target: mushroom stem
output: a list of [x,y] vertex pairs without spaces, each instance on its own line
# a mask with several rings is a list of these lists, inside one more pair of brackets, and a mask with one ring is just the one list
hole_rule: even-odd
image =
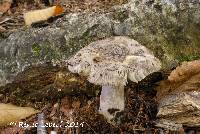
[[[124,101],[125,103],[124,94],[124,86],[122,85],[120,86],[102,86],[102,89],[100,97],[100,105],[99,112],[105,116],[108,120],[112,119],[115,115],[115,112],[119,112],[123,110],[124,110],[125,105]],[[112,112],[113,110],[113,113],[108,112],[109,108]]]

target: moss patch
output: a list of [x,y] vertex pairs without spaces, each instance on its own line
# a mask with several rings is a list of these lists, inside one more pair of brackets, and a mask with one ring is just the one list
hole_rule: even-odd
[[34,55],[39,56],[41,51],[41,48],[39,44],[33,44],[32,46],[32,50],[34,54]]
[[199,60],[200,59],[200,55],[183,55],[185,56],[180,57],[182,56],[178,57],[177,58],[179,62],[188,61]]

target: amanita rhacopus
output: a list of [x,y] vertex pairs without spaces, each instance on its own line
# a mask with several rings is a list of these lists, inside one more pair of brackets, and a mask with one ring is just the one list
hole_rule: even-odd
[[145,47],[141,45],[136,41],[128,37],[122,36],[116,36],[109,38],[93,42],[79,51],[72,57],[68,61],[68,68],[71,72],[80,74],[81,75],[87,76],[89,82],[98,85],[102,85],[102,89],[100,97],[100,105],[99,112],[105,116],[108,120],[112,119],[115,115],[111,115],[108,111],[110,109],[114,109],[119,111],[123,111],[125,106],[124,90],[124,86],[126,85],[128,79],[136,83],[144,78],[151,73],[158,71],[161,67],[160,61],[154,56],[152,52]]

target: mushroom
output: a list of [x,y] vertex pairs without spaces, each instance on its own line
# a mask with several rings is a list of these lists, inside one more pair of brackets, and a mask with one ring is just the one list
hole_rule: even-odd
[[[100,97],[100,105],[99,112],[105,116],[109,121],[114,117],[117,111],[119,112],[124,110],[125,104],[124,91],[124,87],[126,84],[128,79],[136,83],[144,78],[151,73],[158,71],[161,67],[160,61],[145,47],[141,45],[136,41],[128,37],[122,36],[111,37],[106,39],[93,42],[79,51],[72,57],[67,61],[69,70],[74,73],[77,73],[81,75],[87,76],[89,82],[94,83],[92,84],[102,85],[102,89]],[[109,111],[109,109],[115,111],[113,115]]]

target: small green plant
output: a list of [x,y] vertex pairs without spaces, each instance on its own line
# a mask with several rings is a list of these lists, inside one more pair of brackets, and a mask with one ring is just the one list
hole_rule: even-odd
[[38,56],[39,54],[40,56],[41,48],[39,44],[33,44],[32,46],[32,50],[34,54]]

